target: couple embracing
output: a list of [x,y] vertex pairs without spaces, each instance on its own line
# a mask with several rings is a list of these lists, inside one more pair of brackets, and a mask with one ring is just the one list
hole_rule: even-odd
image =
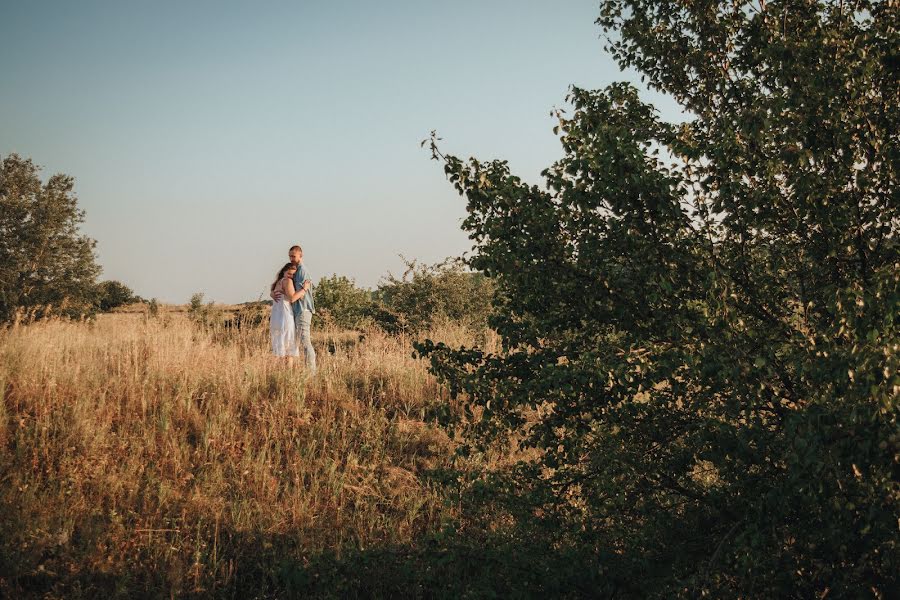
[[316,371],[316,355],[311,342],[310,331],[312,315],[315,311],[311,279],[303,263],[303,250],[298,244],[289,249],[289,262],[282,267],[271,287],[271,296],[273,300],[270,322],[270,334],[273,353],[278,357],[292,358],[299,355],[301,347],[305,356],[306,367],[311,374]]

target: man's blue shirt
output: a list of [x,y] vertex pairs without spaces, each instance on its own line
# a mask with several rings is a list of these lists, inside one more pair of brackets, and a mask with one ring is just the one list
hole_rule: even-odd
[[304,265],[300,264],[293,278],[295,290],[299,291],[306,280],[310,280],[311,286],[303,298],[297,301],[292,304],[292,310],[295,318],[300,315],[303,310],[308,310],[314,313],[315,311],[312,283],[312,279]]

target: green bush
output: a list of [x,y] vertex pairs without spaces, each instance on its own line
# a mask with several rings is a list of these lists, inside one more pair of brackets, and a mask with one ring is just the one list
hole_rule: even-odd
[[205,328],[215,327],[223,324],[224,318],[224,314],[220,307],[216,306],[214,300],[204,303],[205,293],[199,292],[191,296],[188,307],[188,316],[190,320]]
[[132,303],[142,301],[133,292],[130,288],[118,281],[111,280],[101,282],[98,286],[98,298],[97,305],[100,311],[106,312],[114,308]]
[[474,327],[484,327],[491,312],[494,295],[494,284],[481,273],[470,271],[460,259],[448,259],[435,265],[424,265],[413,261],[406,261],[407,269],[399,279],[390,273],[376,291],[377,304],[369,311],[375,322],[390,331],[422,331],[440,319],[446,319]]
[[314,291],[317,312],[321,318],[340,327],[349,328],[358,328],[364,325],[372,303],[372,296],[371,291],[357,287],[354,281],[344,276],[334,275],[330,277],[322,277],[316,286]]
[[473,327],[485,327],[493,298],[493,283],[481,274],[470,270],[459,259],[449,259],[434,265],[423,265],[414,260],[406,262],[406,270],[400,278],[389,273],[375,291],[357,287],[354,281],[344,276],[323,277],[315,287],[316,308],[323,321],[345,328],[363,328],[374,324],[389,333],[413,332],[422,331],[441,319],[452,320]]

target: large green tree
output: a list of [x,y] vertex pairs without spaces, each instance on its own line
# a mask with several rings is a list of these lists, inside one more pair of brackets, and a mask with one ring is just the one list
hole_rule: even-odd
[[29,159],[11,153],[4,158],[0,167],[0,322],[10,320],[18,309],[31,310],[39,316],[48,311],[69,315],[83,314],[91,309],[97,295],[96,278],[100,271],[94,253],[95,241],[81,234],[78,228],[85,217],[73,192],[74,181],[72,177],[59,174],[51,176],[44,184],[40,179],[38,167]]
[[459,414],[475,452],[514,440],[530,451],[514,470],[493,474],[493,492],[520,522],[584,549],[614,592],[627,596],[800,597],[888,596],[897,585],[900,502],[900,431],[897,420],[900,281],[898,169],[900,124],[897,2],[606,0],[598,18],[617,61],[640,72],[648,86],[673,96],[686,110],[685,123],[666,123],[629,85],[617,84],[600,91],[572,90],[571,114],[557,113],[564,157],[545,171],[546,186],[529,186],[511,174],[505,162],[463,161],[431,147],[469,207],[464,225],[476,244],[470,265],[494,278],[499,289],[495,325],[505,345],[499,354],[425,343],[419,347],[455,393],[464,392],[470,409]]

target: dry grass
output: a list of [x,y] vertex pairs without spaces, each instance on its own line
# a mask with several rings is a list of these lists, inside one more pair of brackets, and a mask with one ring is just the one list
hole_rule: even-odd
[[[120,589],[210,593],[234,585],[235,578],[256,577],[279,557],[299,561],[320,550],[409,542],[437,526],[450,510],[436,487],[422,477],[423,470],[447,465],[451,450],[448,437],[422,421],[429,406],[449,400],[422,363],[412,357],[411,340],[371,332],[315,332],[320,371],[310,379],[301,368],[290,368],[268,355],[266,328],[237,331],[209,330],[194,325],[184,315],[167,313],[157,320],[138,314],[101,315],[94,323],[47,321],[0,331],[0,597],[24,588],[52,596],[90,593],[92,583],[112,578]],[[472,342],[470,333],[447,325],[431,336],[451,343]]]

